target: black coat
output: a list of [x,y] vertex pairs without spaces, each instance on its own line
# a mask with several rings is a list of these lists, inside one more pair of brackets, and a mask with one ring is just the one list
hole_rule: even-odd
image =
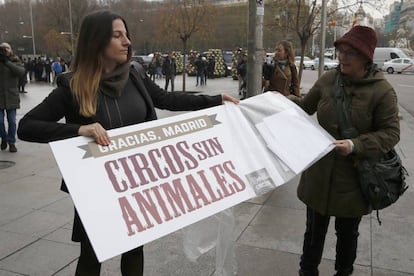
[[163,63],[162,70],[162,72],[164,75],[169,77],[174,76],[176,75],[176,71],[177,69],[175,59],[173,58],[166,57]]
[[24,66],[16,59],[12,61],[8,59],[4,62],[0,62],[0,109],[15,109],[20,108],[20,99],[18,87],[19,79],[24,76],[25,72]]
[[[111,129],[112,124],[104,114],[110,114],[113,118],[118,112],[118,107],[122,114],[122,119],[112,126],[112,128],[135,124],[157,119],[155,108],[171,110],[172,111],[193,110],[197,110],[222,104],[221,95],[212,96],[187,94],[183,92],[169,93],[162,89],[148,78],[143,69],[140,74],[131,66],[129,84],[133,91],[124,91],[117,101],[117,106],[106,104],[115,100],[99,92],[98,99],[97,115],[92,117],[85,117],[79,114],[79,105],[71,92],[69,84],[70,74],[62,74],[58,80],[58,87],[51,92],[42,102],[31,110],[20,120],[17,132],[19,138],[26,141],[44,143],[78,136],[80,126],[98,122],[107,129]],[[146,114],[141,118],[136,118],[137,108],[145,108]],[[137,99],[137,104],[132,104],[130,99]],[[62,185],[62,190],[67,191],[65,185]],[[65,118],[65,122],[60,122],[61,118]],[[124,97],[130,97],[126,100],[121,99]],[[109,105],[109,110],[102,111],[105,107],[107,110]],[[105,101],[105,105],[99,103]]]

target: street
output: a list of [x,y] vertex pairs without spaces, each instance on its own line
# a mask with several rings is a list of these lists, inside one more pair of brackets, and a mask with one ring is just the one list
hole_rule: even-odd
[[[59,190],[61,178],[48,144],[27,143],[18,139],[17,146],[19,150],[16,154],[5,151],[0,152],[0,160],[13,163],[13,166],[0,169],[0,276],[42,276],[46,275],[65,276],[73,275],[79,254],[79,244],[70,241],[73,216],[73,206],[70,196]],[[238,276],[261,275],[293,276],[297,274],[305,224],[305,206],[295,196],[298,177],[265,195],[242,203],[232,208],[235,220],[233,236],[235,243],[234,248],[236,259],[231,261],[226,265],[237,265]],[[414,269],[414,241],[412,237],[414,216],[413,185],[410,176],[406,180],[410,187],[397,203],[380,212],[382,222],[381,226],[376,223],[375,214],[363,218],[361,222],[358,253],[353,275],[358,276],[370,275],[370,265],[372,261],[374,275],[412,276]],[[195,275],[212,276],[217,269],[216,264],[223,263],[223,255],[217,254],[214,249],[208,251],[195,261],[190,260],[184,255],[183,244],[184,231],[178,231],[145,245],[145,276],[191,276]],[[412,175],[414,171],[414,143],[412,139],[414,130],[414,117],[409,114],[404,106],[413,110],[413,97],[410,93],[413,86],[412,75],[386,75],[400,96],[401,114],[401,141],[396,147],[408,172]],[[205,87],[195,87],[195,77],[188,77],[187,82],[187,91],[215,94],[226,93],[238,98],[238,82],[229,78],[209,79]],[[53,88],[51,84],[41,83],[28,84],[26,89],[29,93],[20,95],[22,108],[18,110],[18,120],[29,110],[47,96]],[[331,222],[320,269],[321,275],[332,275],[334,269],[335,247],[335,233]],[[101,275],[111,276],[120,275],[119,266],[120,256],[104,262]],[[301,87],[305,94],[317,78],[317,71],[305,70]],[[177,76],[175,90],[181,90],[181,76]],[[175,114],[159,110],[159,117],[169,116]],[[164,79],[155,81],[163,88]]]

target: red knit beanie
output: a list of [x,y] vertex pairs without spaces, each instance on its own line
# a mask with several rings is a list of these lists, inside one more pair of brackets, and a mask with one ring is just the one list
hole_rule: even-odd
[[377,36],[375,31],[371,27],[361,26],[358,25],[354,27],[340,38],[333,43],[336,48],[340,44],[347,44],[359,52],[366,57],[372,62],[373,60],[373,56],[377,43]]

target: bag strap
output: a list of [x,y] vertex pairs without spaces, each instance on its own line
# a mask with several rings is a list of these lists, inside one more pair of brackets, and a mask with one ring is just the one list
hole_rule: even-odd
[[341,73],[338,72],[335,79],[335,84],[334,95],[336,106],[336,110],[339,128],[340,133],[342,137],[347,139],[354,138],[359,135],[355,127],[352,125],[350,112],[351,98],[346,94]]
[[[340,133],[343,138],[355,138],[353,136],[357,136],[358,132],[353,126],[351,122],[350,115],[350,106],[351,100],[349,96],[345,92],[343,81],[341,74],[338,71],[335,81],[335,94],[336,110],[338,121]],[[376,210],[376,217],[380,226],[382,222],[379,217],[379,210]],[[372,248],[372,240],[371,242],[371,250]],[[371,236],[372,234],[372,228],[371,230]]]

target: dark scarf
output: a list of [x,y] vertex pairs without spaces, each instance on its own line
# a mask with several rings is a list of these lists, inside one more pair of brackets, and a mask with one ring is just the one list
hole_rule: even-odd
[[288,60],[276,60],[277,63],[279,67],[280,67],[283,71],[288,63]]
[[112,72],[108,73],[103,73],[101,79],[99,87],[99,91],[108,96],[114,98],[119,97],[122,93],[127,83],[129,77],[130,65],[130,61],[125,63],[115,68]]

